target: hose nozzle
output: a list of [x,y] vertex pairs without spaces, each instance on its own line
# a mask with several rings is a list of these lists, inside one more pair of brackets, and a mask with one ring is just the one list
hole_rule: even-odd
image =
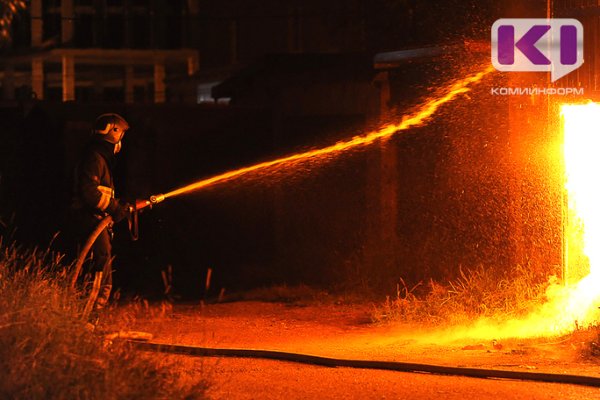
[[163,194],[156,194],[158,195],[154,195],[150,196],[149,201],[152,205],[158,204],[159,203],[165,200],[165,195]]
[[132,207],[131,211],[145,209],[146,207],[150,207],[165,200],[165,195],[161,194],[157,194],[159,195],[153,195],[148,199],[137,200],[135,206],[136,207]]

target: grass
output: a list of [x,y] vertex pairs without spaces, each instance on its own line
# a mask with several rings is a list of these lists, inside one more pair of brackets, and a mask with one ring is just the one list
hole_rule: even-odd
[[124,342],[106,342],[102,335],[93,332],[81,317],[86,300],[81,294],[69,288],[66,270],[60,263],[60,257],[48,252],[22,249],[15,245],[4,245],[0,239],[0,398],[27,399],[198,399],[206,397],[207,384],[203,379],[184,384],[178,375],[178,368],[175,361],[164,361],[163,357],[141,353],[132,349]]
[[[466,271],[461,269],[459,278],[443,284],[431,280],[425,287],[418,285],[409,289],[401,278],[397,288],[396,296],[392,299],[388,297],[384,303],[374,307],[371,317],[374,322],[404,321],[435,326],[445,325],[452,326],[466,326],[480,318],[498,321],[505,321],[513,318],[524,317],[537,310],[548,301],[547,291],[549,287],[558,283],[554,277],[544,280],[530,268],[520,266],[500,277],[482,267]],[[600,325],[596,322],[590,326],[580,327],[575,325],[573,333],[560,337],[560,343],[564,343],[578,354],[579,359],[596,363],[600,362]]]
[[461,270],[458,278],[444,284],[430,280],[426,286],[419,284],[409,289],[401,278],[398,284],[395,298],[388,297],[383,304],[375,307],[372,318],[377,322],[389,320],[402,320],[414,322],[447,323],[458,324],[470,321],[480,317],[516,317],[525,315],[534,308],[544,302],[546,290],[552,281],[543,281],[529,268],[520,266],[500,277],[481,266],[471,270]]

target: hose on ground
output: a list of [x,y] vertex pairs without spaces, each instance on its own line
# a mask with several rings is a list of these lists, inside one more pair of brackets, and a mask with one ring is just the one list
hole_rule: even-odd
[[264,359],[293,362],[318,366],[386,370],[406,372],[461,376],[478,378],[501,379],[581,385],[585,386],[600,387],[600,377],[596,377],[577,375],[501,370],[446,366],[388,361],[340,359],[288,352],[264,350],[211,348],[181,345],[134,341],[127,341],[136,349],[144,351],[206,357],[227,357]]

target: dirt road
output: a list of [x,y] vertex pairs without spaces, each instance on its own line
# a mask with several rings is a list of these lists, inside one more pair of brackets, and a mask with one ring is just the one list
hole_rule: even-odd
[[[340,358],[424,363],[440,365],[585,375],[600,378],[600,366],[597,359],[582,357],[582,343],[574,337],[555,343],[540,341],[508,341],[492,344],[493,337],[486,342],[446,341],[442,333],[405,324],[374,325],[370,323],[369,306],[329,305],[287,305],[279,303],[240,302],[205,306],[193,305],[177,306],[164,318],[140,319],[135,328],[153,333],[155,342],[226,348],[249,348],[286,351]],[[250,359],[183,357],[187,375],[206,374],[212,383],[211,396],[216,399],[420,399],[600,399],[600,389],[573,385],[473,378],[385,371],[319,367],[286,362]]]

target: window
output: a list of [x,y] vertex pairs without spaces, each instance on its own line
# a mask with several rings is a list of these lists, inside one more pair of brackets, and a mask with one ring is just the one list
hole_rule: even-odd
[[105,21],[104,38],[103,42],[105,48],[124,48],[124,17],[120,15],[109,15]]
[[148,19],[146,16],[136,15],[132,15],[130,21],[131,47],[133,48],[144,49],[149,47],[150,41],[150,24]]
[[94,47],[94,34],[93,30],[94,24],[93,15],[79,15],[74,22],[74,43],[76,47],[83,48]]
[[43,15],[43,40],[46,41],[54,38],[59,39],[61,32],[61,15],[58,13],[49,12],[45,11]]

